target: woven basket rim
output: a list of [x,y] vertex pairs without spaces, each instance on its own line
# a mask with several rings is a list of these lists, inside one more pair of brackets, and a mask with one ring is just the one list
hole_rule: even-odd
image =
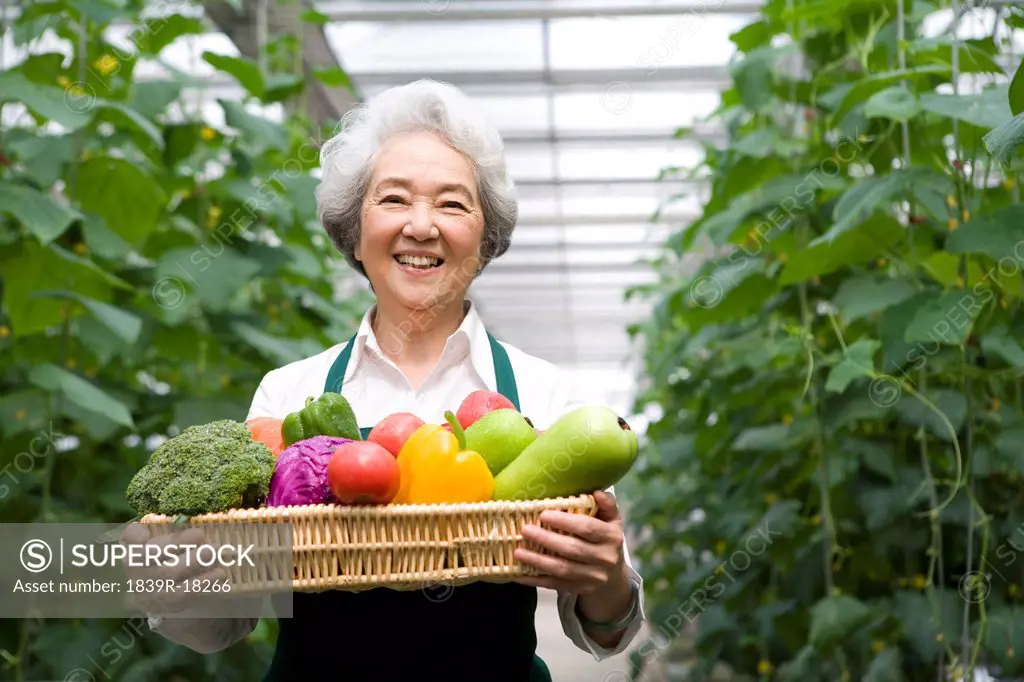
[[[189,516],[188,522],[241,521],[275,519],[286,520],[291,517],[328,516],[363,518],[397,517],[452,516],[492,512],[530,512],[539,509],[560,509],[580,507],[589,508],[597,506],[592,494],[582,494],[575,496],[526,500],[494,500],[472,503],[416,504],[360,505],[322,504],[234,509],[218,512]],[[170,523],[181,515],[146,514],[141,519],[141,523]]]

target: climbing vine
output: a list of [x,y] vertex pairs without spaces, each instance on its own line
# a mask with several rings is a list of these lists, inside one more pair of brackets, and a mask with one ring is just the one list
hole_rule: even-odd
[[[16,4],[19,12],[2,14],[18,59],[0,64],[0,98],[5,124],[0,135],[0,521],[122,523],[134,516],[123,495],[128,482],[161,440],[187,426],[219,418],[244,419],[259,380],[269,369],[317,353],[351,334],[368,303],[319,226],[313,192],[320,145],[331,133],[330,121],[322,129],[302,115],[303,78],[296,73],[297,39],[267,35],[260,59],[201,51],[196,57],[238,86],[239,96],[214,100],[167,62],[168,48],[187,51],[192,37],[206,31],[197,5],[155,3],[143,17],[141,0],[50,1]],[[250,637],[225,651],[205,657],[151,633],[143,619],[8,619],[0,623],[0,680],[253,680],[267,671],[277,624],[265,620]],[[128,41],[110,42],[116,24]]]
[[[693,640],[682,677],[705,679],[724,665],[745,678],[768,680],[968,680],[980,667],[1002,676],[1024,674],[1022,458],[1024,349],[1024,210],[1019,195],[1024,137],[1024,76],[1013,43],[1024,28],[1024,10],[1008,4],[982,8],[904,0],[770,0],[756,19],[731,37],[739,54],[731,67],[732,83],[713,118],[728,133],[726,146],[703,145],[710,191],[700,218],[670,238],[659,266],[661,282],[631,292],[656,302],[652,320],[633,329],[647,349],[646,374],[653,379],[638,406],[654,413],[645,456],[630,484],[630,521],[643,539],[636,551],[645,571],[653,636],[632,651],[638,679],[658,660],[671,661]],[[682,255],[703,254],[698,267],[686,268]]]

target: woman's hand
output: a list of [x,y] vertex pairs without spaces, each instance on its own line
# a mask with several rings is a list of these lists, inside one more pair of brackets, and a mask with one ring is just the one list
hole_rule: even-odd
[[[124,567],[128,579],[138,586],[132,590],[132,599],[147,615],[164,615],[180,613],[204,602],[210,603],[212,595],[196,590],[186,590],[182,584],[189,579],[198,579],[201,585],[206,580],[221,582],[226,580],[227,572],[218,567],[206,568],[194,560],[189,566],[184,556],[179,553],[179,560],[175,566],[133,565],[126,561]],[[145,524],[136,522],[128,525],[121,535],[121,543],[128,545],[153,545],[159,547],[153,551],[162,555],[167,545],[203,545],[210,544],[202,529],[193,527],[180,531],[153,537]],[[142,556],[147,551],[143,547]]]
[[[619,614],[627,609],[630,590],[623,549],[623,523],[614,496],[604,491],[595,491],[593,495],[598,505],[596,517],[551,510],[543,511],[539,520],[546,526],[570,534],[562,535],[537,525],[525,525],[523,531],[524,539],[541,546],[553,554],[545,555],[524,548],[516,549],[515,558],[521,562],[537,569],[546,575],[522,577],[517,582],[532,586],[572,592],[582,595],[600,594],[613,602],[624,601],[625,605]],[[606,618],[595,617],[587,614],[595,620],[616,620],[617,614]],[[615,599],[625,594],[625,600]]]

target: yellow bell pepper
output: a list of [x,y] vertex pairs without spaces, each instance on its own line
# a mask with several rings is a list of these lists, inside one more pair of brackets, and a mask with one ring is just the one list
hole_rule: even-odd
[[404,444],[397,458],[400,471],[400,490],[392,502],[398,504],[430,504],[486,501],[493,498],[494,480],[485,460],[479,453],[465,449],[465,435],[454,414],[449,411],[444,414],[452,428],[450,433],[440,426],[428,424],[417,429]]

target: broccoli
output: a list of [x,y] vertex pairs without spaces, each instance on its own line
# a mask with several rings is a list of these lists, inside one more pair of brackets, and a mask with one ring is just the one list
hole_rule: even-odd
[[224,511],[229,509],[259,506],[268,494],[270,481],[277,461],[266,445],[253,441],[248,429],[244,424],[229,420],[221,420],[202,425],[190,426],[155,449],[146,465],[134,476],[126,491],[127,500],[139,514],[192,515]]

